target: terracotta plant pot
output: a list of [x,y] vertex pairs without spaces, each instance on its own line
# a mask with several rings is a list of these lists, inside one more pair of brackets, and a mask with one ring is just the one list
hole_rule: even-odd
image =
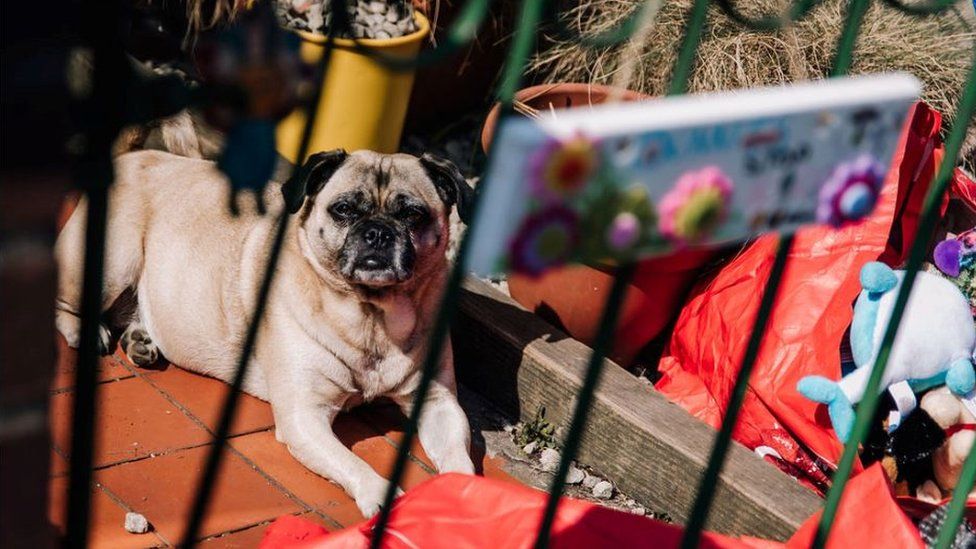
[[[632,362],[640,350],[661,333],[681,307],[685,296],[703,266],[715,256],[712,250],[686,250],[670,256],[641,261],[638,265],[634,279],[627,290],[612,349],[608,355],[625,367]],[[595,268],[581,265],[576,265],[553,270],[536,279],[513,273],[508,280],[511,296],[522,305],[559,325],[571,336],[590,345],[596,335],[602,310],[611,288],[615,271],[612,267]],[[581,107],[605,102],[612,88],[605,86],[585,84],[548,84],[527,88],[516,93],[516,99],[543,112],[554,109]],[[482,146],[487,153],[500,112],[497,104],[488,115],[482,133]],[[645,95],[625,89],[620,98],[625,101],[650,99]]]

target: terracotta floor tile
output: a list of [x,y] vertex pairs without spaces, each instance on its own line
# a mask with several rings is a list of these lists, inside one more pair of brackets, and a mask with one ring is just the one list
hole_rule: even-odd
[[[209,449],[208,445],[163,456],[124,464],[98,471],[95,477],[131,507],[144,514],[165,539],[176,544],[182,539],[187,517]],[[256,524],[284,514],[295,513],[304,510],[275,487],[234,453],[230,452],[225,455],[208,514],[203,523],[201,536],[206,537]]]
[[[257,547],[263,539],[265,534],[271,523],[271,521],[250,527],[246,529],[206,539],[200,544],[212,548],[237,549],[253,549]],[[320,525],[331,531],[335,528],[326,523],[319,517],[313,513],[309,512],[298,515],[300,517]]]
[[[231,445],[245,455],[259,467],[297,497],[333,519],[341,526],[346,526],[360,522],[363,518],[353,500],[346,494],[342,488],[307,469],[290,454],[285,445],[278,443],[272,431],[265,431],[231,439]],[[335,529],[335,525],[325,525],[330,529]]]
[[[192,373],[170,365],[166,370],[153,374],[151,382],[184,406],[212,430],[216,430],[229,385],[219,380]],[[232,435],[262,430],[273,426],[273,416],[269,404],[247,394],[242,394],[231,431]]]
[[[95,461],[96,467],[210,442],[212,436],[193,422],[145,381],[137,377],[100,385],[98,393],[98,437]],[[72,393],[62,393],[51,397],[50,417],[53,440],[65,453],[69,453]]]
[[[77,359],[77,350],[69,347],[66,341],[62,336],[58,335],[56,339],[58,355],[54,378],[51,387],[52,391],[68,389],[75,385],[75,367]],[[121,350],[116,354],[99,358],[97,380],[104,381],[132,377],[133,373],[124,365]]]
[[[93,492],[91,514],[89,546],[95,548],[131,548],[152,547],[162,545],[163,541],[152,532],[144,534],[130,534],[124,530],[124,519],[126,511],[101,490],[96,488]],[[49,486],[50,495],[48,517],[63,535],[66,527],[66,508],[68,481],[66,477],[51,479]]]
[[[340,415],[333,427],[337,435],[359,456],[372,466],[382,476],[388,479],[392,472],[397,450],[373,429],[357,417],[356,413]],[[409,461],[403,479],[399,485],[406,491],[433,476],[414,461]]]
[[210,538],[200,544],[208,548],[241,549],[255,549],[260,543],[269,524],[262,523],[261,525],[255,526],[242,530]]
[[503,468],[505,460],[499,457],[490,457],[486,455],[482,461],[482,476],[488,478],[510,482],[516,484],[522,484],[519,480],[507,473]]
[[[356,412],[363,421],[377,432],[389,438],[394,444],[399,445],[403,437],[403,426],[406,419],[397,406],[390,404],[377,404],[360,407]],[[434,465],[423,449],[418,437],[414,437],[411,447],[411,454],[432,472],[436,472]]]

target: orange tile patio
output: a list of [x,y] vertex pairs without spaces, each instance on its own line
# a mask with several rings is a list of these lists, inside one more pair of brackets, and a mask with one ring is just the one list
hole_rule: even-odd
[[[170,366],[160,371],[138,369],[120,353],[100,360],[98,404],[98,446],[96,450],[91,537],[92,547],[142,547],[174,545],[179,542],[227,388],[224,383]],[[303,515],[331,530],[359,523],[363,519],[353,501],[338,486],[304,468],[289,453],[286,447],[275,440],[270,405],[244,394],[233,429],[231,440],[203,529],[207,547],[256,547],[269,521],[283,514]],[[340,439],[384,476],[389,476],[402,432],[398,423],[403,418],[392,405],[380,405],[341,415],[334,427]],[[51,456],[50,519],[63,532],[67,482],[70,421],[75,352],[59,341],[61,355],[52,389],[50,421],[55,448]],[[415,444],[402,486],[406,490],[431,477],[434,472],[420,446]],[[154,531],[141,535],[128,534],[123,528],[124,514],[131,510],[145,514]],[[479,465],[487,476],[512,480],[495,458],[485,458]]]

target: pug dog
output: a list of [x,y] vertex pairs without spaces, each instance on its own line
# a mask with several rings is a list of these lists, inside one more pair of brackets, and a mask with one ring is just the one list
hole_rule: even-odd
[[[134,363],[147,367],[162,356],[186,369],[231,382],[274,236],[276,212],[290,211],[282,249],[243,390],[272,404],[277,439],[307,468],[341,485],[354,499],[365,517],[373,516],[383,503],[387,482],[334,435],[331,424],[340,411],[383,396],[393,400],[408,414],[428,346],[428,337],[447,277],[448,215],[455,206],[462,221],[468,217],[472,192],[453,163],[434,157],[335,150],[312,155],[284,185],[269,185],[263,196],[271,215],[259,216],[255,204],[243,205],[239,216],[228,214],[226,181],[213,162],[156,151],[129,152],[116,158],[116,180],[110,191],[102,309],[108,313],[125,294],[134,299],[120,343]],[[438,374],[431,387],[417,431],[424,449],[440,472],[473,473],[467,419],[457,400],[450,342],[442,350]],[[87,204],[81,202],[59,236],[55,252],[60,266],[56,324],[71,346],[78,346]],[[101,326],[101,344],[107,354],[111,335],[108,326]]]

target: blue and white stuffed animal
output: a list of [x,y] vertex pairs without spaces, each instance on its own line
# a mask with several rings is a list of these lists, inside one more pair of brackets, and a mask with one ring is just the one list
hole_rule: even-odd
[[[956,286],[946,279],[924,272],[918,272],[881,382],[882,389],[906,384],[917,391],[944,384],[956,395],[966,395],[976,387],[976,373],[973,368],[973,357],[976,350],[976,329],[967,300]],[[846,442],[854,423],[853,405],[861,400],[891,314],[899,288],[904,278],[904,271],[895,271],[880,262],[871,262],[863,266],[860,275],[862,290],[855,305],[851,333],[851,345],[856,369],[838,382],[819,376],[808,376],[798,381],[797,390],[807,398],[826,405],[836,434],[842,442]]]

